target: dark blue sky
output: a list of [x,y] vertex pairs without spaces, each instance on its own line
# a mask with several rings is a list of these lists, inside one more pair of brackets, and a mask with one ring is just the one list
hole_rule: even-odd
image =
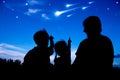
[[11,46],[18,47],[24,49],[25,55],[27,51],[35,46],[35,44],[33,40],[33,34],[37,31],[41,29],[45,29],[47,30],[49,34],[54,36],[54,40],[55,42],[59,40],[63,39],[67,41],[69,37],[71,38],[72,42],[72,52],[74,53],[78,47],[79,43],[85,38],[86,38],[86,34],[83,31],[83,27],[82,23],[85,18],[92,15],[95,15],[100,17],[102,24],[102,34],[106,35],[107,36],[112,40],[114,48],[115,54],[120,54],[120,7],[120,0],[94,0],[0,0],[0,49],[3,50],[3,44],[6,45],[10,44]]

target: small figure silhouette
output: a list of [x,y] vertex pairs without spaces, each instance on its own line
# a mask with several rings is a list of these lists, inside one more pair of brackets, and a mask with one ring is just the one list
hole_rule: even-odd
[[[71,54],[70,51],[71,53],[70,49],[71,45],[71,41],[69,38],[68,43],[68,44],[63,40],[59,41],[55,43],[55,49],[56,55],[54,60],[55,64],[54,63],[55,69],[55,71],[56,75],[54,75],[59,77],[59,75],[62,80],[63,78],[69,76],[70,72],[71,60],[71,56],[70,58]],[[57,57],[58,56],[60,57]]]
[[[25,55],[23,65],[24,71],[29,74],[31,74],[31,76],[36,75],[38,74],[43,74],[41,75],[42,76],[38,75],[38,77],[42,77],[50,74],[47,73],[50,73],[52,65],[50,62],[50,55],[54,54],[53,53],[54,44],[53,39],[53,38],[51,35],[50,37],[46,30],[39,30],[41,31],[37,31],[34,35],[34,40],[37,45],[37,46],[32,49]],[[50,39],[50,47],[48,47],[48,43]],[[33,75],[32,74],[33,72]]]
[[[108,78],[110,77],[112,69],[112,66],[114,54],[113,46],[111,41],[108,37],[101,34],[102,31],[101,22],[98,16],[90,16],[84,20],[83,24],[84,28],[84,32],[87,34],[87,38],[85,39],[80,43],[76,53],[76,58],[73,63],[72,65],[73,67],[73,71],[76,71],[73,73],[77,73],[76,75],[80,73],[81,73],[81,77],[84,76],[89,76],[93,79],[96,76],[103,79],[104,77]],[[107,76],[108,74],[109,76]]]

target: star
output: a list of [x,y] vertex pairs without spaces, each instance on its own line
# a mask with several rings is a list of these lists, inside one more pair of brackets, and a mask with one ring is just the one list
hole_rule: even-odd
[[65,17],[70,17],[74,14],[70,14]]
[[68,8],[74,5],[72,4],[66,4],[66,6],[65,4],[66,8]]
[[119,4],[118,0],[117,2],[116,0],[116,4]]
[[82,10],[84,10],[88,8],[88,6],[84,6],[83,8],[82,6]]
[[20,17],[18,16],[14,17],[17,19]]
[[93,4],[95,2],[91,1],[89,2],[87,3],[89,4]]
[[7,2],[3,0],[2,3],[6,3]]
[[25,6],[28,6],[28,3],[25,3]]
[[107,8],[107,11],[111,10],[109,9],[111,8]]
[[59,16],[65,12],[63,11],[56,11],[54,14],[56,17]]

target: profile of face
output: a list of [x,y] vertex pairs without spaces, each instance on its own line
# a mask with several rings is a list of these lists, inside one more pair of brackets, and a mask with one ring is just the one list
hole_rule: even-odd
[[88,36],[93,36],[97,34],[100,34],[101,30],[102,32],[101,26],[101,22],[99,18],[100,17],[94,16],[90,16],[88,17],[83,21],[84,31]]

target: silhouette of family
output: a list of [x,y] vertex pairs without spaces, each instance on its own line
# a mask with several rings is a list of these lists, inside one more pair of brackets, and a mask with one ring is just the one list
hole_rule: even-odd
[[[89,77],[86,77],[90,75],[89,79],[95,79],[102,78],[100,79],[106,78],[106,79],[110,77],[112,74],[112,66],[114,54],[114,50],[113,47],[112,42],[108,37],[101,34],[102,30],[102,27],[100,19],[98,16],[88,16],[83,22],[84,30],[85,34],[86,32],[87,38],[80,42],[79,46],[75,54],[76,56],[75,60],[74,61],[72,65],[71,62],[71,39],[69,38],[67,43],[65,40],[56,41],[58,42],[54,43],[53,38],[53,36],[51,36],[48,34],[46,30],[40,30],[35,33],[33,37],[35,42],[38,45],[32,49],[25,55],[23,65],[23,69],[24,75],[29,74],[31,74],[27,77],[30,77],[34,75],[34,77],[41,77],[46,76],[46,78],[48,77],[52,77],[56,76],[62,79],[64,79],[64,77],[69,77],[79,79],[85,79]],[[56,55],[55,53],[54,63],[56,64],[51,64],[50,61],[50,57],[54,52],[55,51]],[[48,46],[48,45],[50,41],[50,46]]]

